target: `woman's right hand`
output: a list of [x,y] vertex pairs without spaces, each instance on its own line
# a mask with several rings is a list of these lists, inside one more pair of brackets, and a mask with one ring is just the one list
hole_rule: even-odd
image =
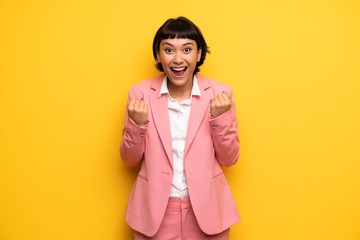
[[138,126],[142,126],[146,124],[148,119],[148,108],[144,100],[142,99],[133,99],[129,101],[128,107],[127,109],[129,118],[133,120]]

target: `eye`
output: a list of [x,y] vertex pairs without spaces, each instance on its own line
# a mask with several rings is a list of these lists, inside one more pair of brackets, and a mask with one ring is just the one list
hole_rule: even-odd
[[169,48],[166,48],[164,49],[165,53],[169,53],[168,54],[173,52],[173,49]]
[[192,48],[188,47],[186,48],[184,48],[183,51],[185,53],[190,53],[192,50]]

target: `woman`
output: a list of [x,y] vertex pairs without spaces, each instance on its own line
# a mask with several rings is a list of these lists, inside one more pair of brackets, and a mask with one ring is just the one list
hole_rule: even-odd
[[169,19],[158,29],[153,42],[153,52],[157,67],[164,75],[138,83],[130,89],[120,152],[125,163],[131,166],[142,165],[129,199],[126,215],[126,221],[135,233],[135,239],[151,239],[155,240],[182,239],[196,240],[207,239],[221,240],[229,238],[229,227],[237,222],[240,218],[228,185],[220,166],[231,166],[236,162],[240,152],[235,108],[231,88],[198,74],[199,68],[204,62],[208,49],[205,41],[198,27],[185,17]]

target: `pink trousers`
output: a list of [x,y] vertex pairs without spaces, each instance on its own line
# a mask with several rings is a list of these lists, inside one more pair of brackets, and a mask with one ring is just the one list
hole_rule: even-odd
[[203,232],[200,228],[198,224],[191,206],[189,198],[170,198],[165,214],[163,221],[156,235],[152,237],[148,237],[142,234],[135,231],[134,233],[135,237],[135,240],[229,240],[229,229],[225,230],[225,231],[215,235],[208,235]]

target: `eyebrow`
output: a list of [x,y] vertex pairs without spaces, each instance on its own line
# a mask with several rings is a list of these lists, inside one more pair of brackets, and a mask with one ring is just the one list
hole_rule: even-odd
[[[190,45],[194,46],[194,44],[190,42],[185,42],[187,43],[182,44],[182,46]],[[168,45],[173,47],[174,45],[170,43],[166,42],[164,42],[163,45]]]

